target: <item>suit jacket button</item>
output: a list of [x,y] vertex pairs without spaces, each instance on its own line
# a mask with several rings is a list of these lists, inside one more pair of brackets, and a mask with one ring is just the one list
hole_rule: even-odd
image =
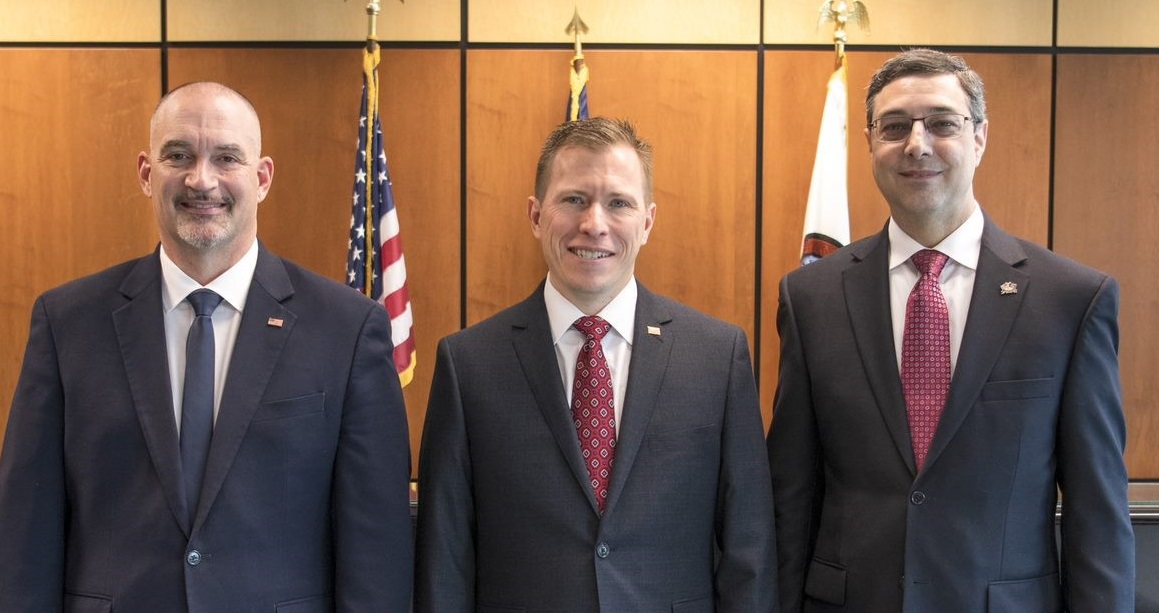
[[923,492],[919,491],[915,491],[911,493],[910,502],[915,505],[922,505],[926,500],[926,496]]
[[602,542],[597,545],[596,549],[596,553],[598,557],[602,559],[607,558],[610,553],[610,547],[606,543]]
[[202,560],[202,556],[198,550],[192,550],[187,553],[186,561],[188,565],[192,566],[196,566],[200,564]]

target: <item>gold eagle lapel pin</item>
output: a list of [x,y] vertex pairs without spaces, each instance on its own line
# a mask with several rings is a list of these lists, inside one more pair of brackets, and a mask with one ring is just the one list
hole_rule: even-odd
[[1000,295],[1008,295],[1017,294],[1017,284],[1010,281],[1006,281],[1000,285]]

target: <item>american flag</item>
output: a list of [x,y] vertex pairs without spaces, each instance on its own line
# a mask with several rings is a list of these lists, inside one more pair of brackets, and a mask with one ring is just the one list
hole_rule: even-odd
[[348,285],[362,292],[384,306],[391,319],[394,363],[402,385],[406,386],[413,378],[416,354],[412,312],[398,221],[383,142],[381,124],[378,114],[378,82],[377,71],[380,59],[379,49],[375,44],[373,51],[364,51],[363,68],[363,90],[353,193],[346,277]]

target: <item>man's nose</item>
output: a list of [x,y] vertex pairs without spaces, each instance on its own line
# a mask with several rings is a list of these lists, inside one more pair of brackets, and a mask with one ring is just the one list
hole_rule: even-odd
[[189,170],[185,178],[185,185],[190,188],[201,191],[214,187],[216,184],[216,176],[211,162],[207,160],[198,160]]
[[910,132],[905,139],[905,146],[904,150],[906,154],[915,157],[922,157],[931,153],[932,149],[930,143],[932,137],[927,130],[923,121],[913,121]]
[[607,227],[606,218],[607,213],[603,205],[597,202],[585,208],[581,213],[581,231],[591,234],[601,234],[605,232]]

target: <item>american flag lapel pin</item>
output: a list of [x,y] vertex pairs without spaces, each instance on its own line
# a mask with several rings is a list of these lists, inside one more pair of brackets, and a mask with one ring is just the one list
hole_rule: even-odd
[[655,336],[661,336],[661,328],[658,326],[647,326],[647,334]]
[[284,325],[284,320],[280,318],[270,317],[267,320],[267,325],[271,327],[280,328]]
[[1004,295],[1017,294],[1017,284],[1010,281],[1006,281],[1000,285],[1000,295]]

